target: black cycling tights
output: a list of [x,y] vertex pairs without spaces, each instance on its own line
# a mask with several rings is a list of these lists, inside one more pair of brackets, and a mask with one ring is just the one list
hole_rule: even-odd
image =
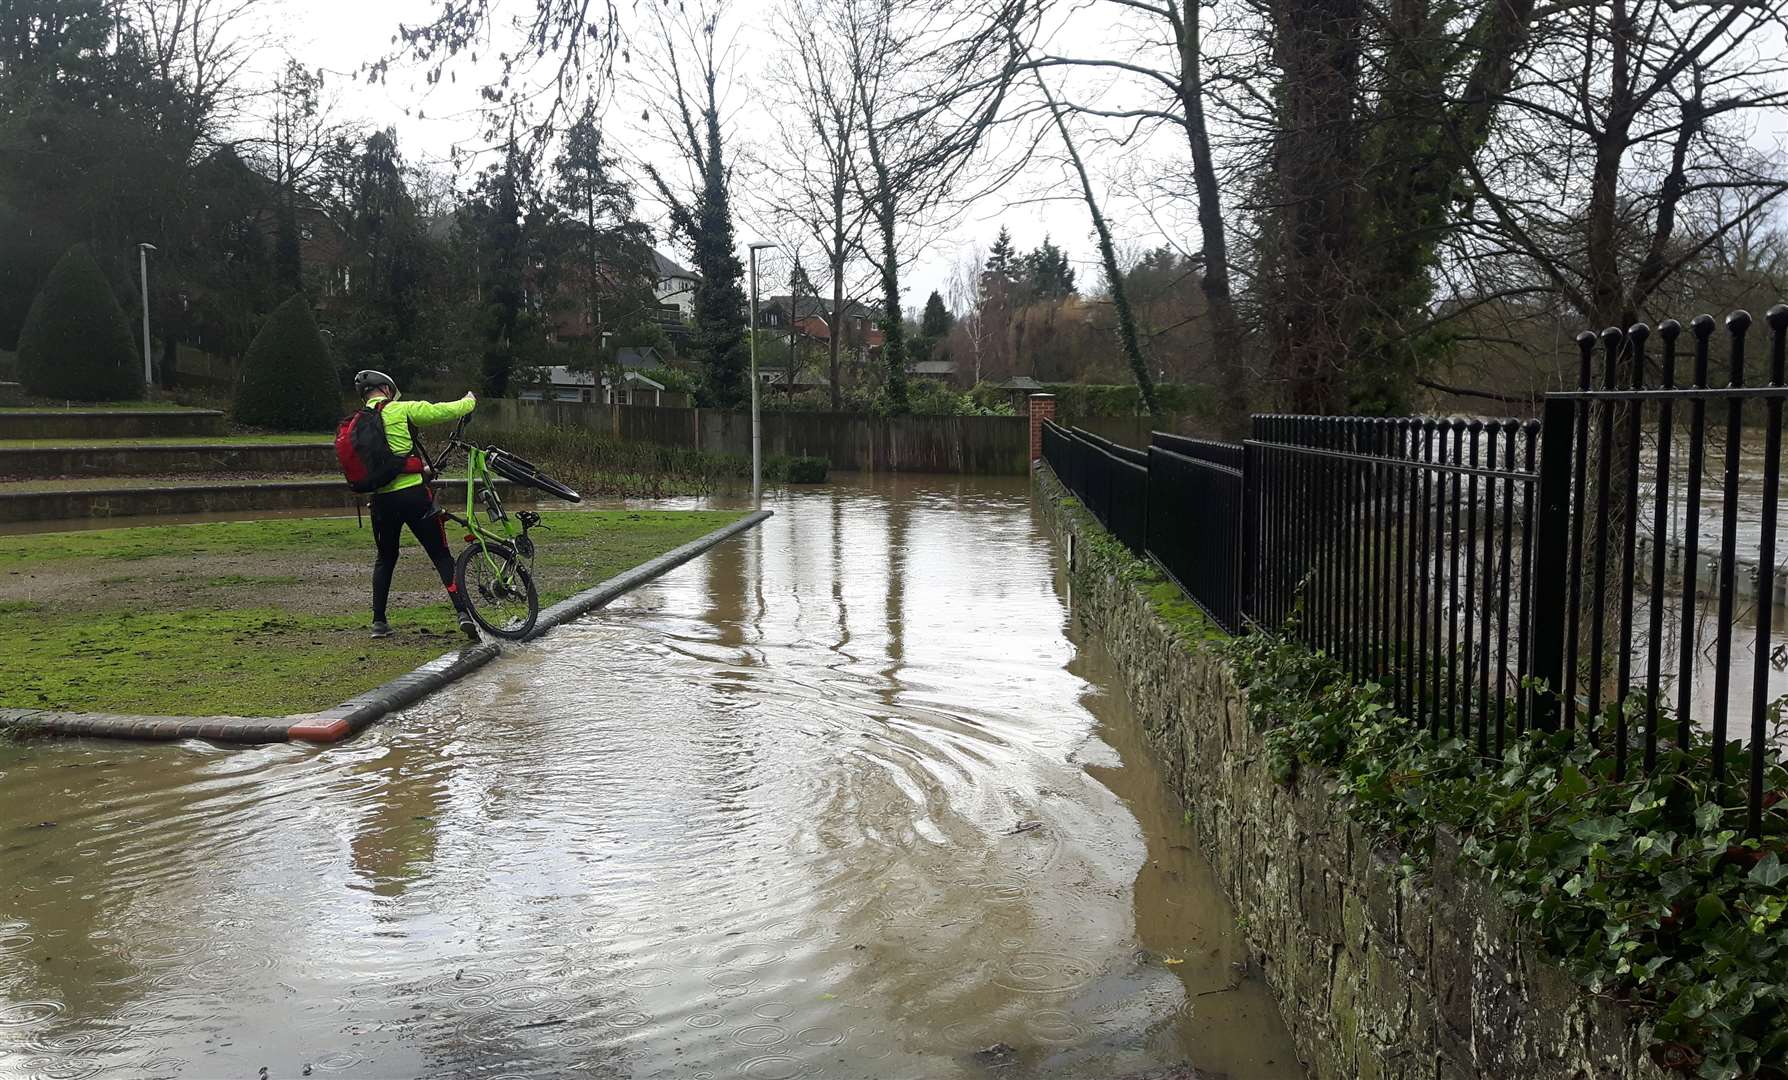
[[433,563],[457,610],[465,610],[464,602],[453,582],[453,562],[446,537],[444,519],[437,514],[435,504],[426,487],[420,484],[394,492],[374,494],[371,499],[371,522],[377,552],[373,576],[373,617],[376,622],[385,622],[387,602],[392,577],[399,554],[399,542],[403,528],[407,525]]

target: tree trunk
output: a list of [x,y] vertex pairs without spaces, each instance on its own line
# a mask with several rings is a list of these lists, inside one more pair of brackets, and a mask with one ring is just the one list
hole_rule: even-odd
[[1131,369],[1142,403],[1151,417],[1159,418],[1160,412],[1146,358],[1142,352],[1121,269],[1118,265],[1109,229],[1091,187],[1087,171],[1067,128],[1060,109],[1039,73],[1033,68],[1033,75],[1049,107],[1058,132],[1080,182],[1082,193],[1098,238],[1101,256],[1118,322],[1119,340]]
[[884,308],[884,334],[883,359],[887,372],[886,394],[889,411],[896,415],[905,414],[909,408],[905,369],[904,331],[901,313],[895,226],[896,197],[883,169],[880,182],[881,196],[878,200],[878,217],[881,229],[883,254],[881,270]]
[[1270,327],[1291,410],[1304,413],[1331,414],[1345,411],[1348,402],[1345,377],[1358,302],[1348,270],[1357,267],[1355,193],[1358,176],[1358,149],[1353,110],[1358,91],[1361,0],[1295,0],[1287,5],[1276,34],[1286,90],[1283,128],[1274,154],[1278,190],[1284,309]]
[[1188,0],[1182,9],[1168,8],[1175,18],[1181,65],[1179,84],[1191,157],[1204,259],[1201,288],[1207,304],[1213,362],[1217,365],[1221,432],[1233,438],[1245,437],[1248,427],[1247,371],[1244,333],[1231,293],[1227,244],[1223,222],[1221,200],[1202,100],[1202,56],[1198,7]]
[[[835,412],[842,411],[842,404],[840,380],[840,360],[843,326],[844,284],[844,268],[841,256],[833,265],[832,305],[829,322],[829,380],[831,408]],[[838,250],[842,255],[842,246]]]

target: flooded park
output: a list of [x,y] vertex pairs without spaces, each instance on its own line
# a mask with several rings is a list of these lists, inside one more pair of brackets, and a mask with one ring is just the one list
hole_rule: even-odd
[[506,655],[474,676],[336,748],[34,741],[0,746],[0,1077],[170,1076],[1121,1077],[1182,1065],[1238,1079],[1302,1076],[1295,1052],[1179,805],[1163,786],[1108,657],[1074,627],[1059,557],[1035,516],[1023,478],[841,478],[823,491],[772,498],[770,521],[592,616]]

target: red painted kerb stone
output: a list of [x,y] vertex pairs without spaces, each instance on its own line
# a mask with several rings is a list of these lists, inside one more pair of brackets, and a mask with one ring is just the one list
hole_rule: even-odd
[[1052,394],[1042,393],[1029,395],[1029,435],[1030,439],[1029,458],[1033,469],[1042,456],[1042,426],[1045,421],[1054,420],[1056,400]]

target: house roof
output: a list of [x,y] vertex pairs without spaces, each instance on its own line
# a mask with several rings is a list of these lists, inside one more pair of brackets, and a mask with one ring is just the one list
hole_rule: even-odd
[[996,388],[1014,390],[1041,391],[1043,387],[1041,383],[1029,376],[1017,376],[998,383]]
[[[637,371],[628,370],[623,373],[622,382],[631,385],[648,387],[661,391],[666,389],[665,385],[654,380]],[[605,376],[604,385],[608,384]]]
[[593,387],[595,383],[594,373],[587,371],[575,371],[564,365],[553,365],[546,369],[547,375],[545,382],[553,386],[566,386]]
[[[554,365],[547,368],[546,385],[557,388],[571,387],[580,388],[594,388],[597,384],[597,376],[594,372],[573,370],[565,365]],[[664,390],[665,386],[636,370],[630,368],[623,371],[622,382]],[[626,367],[625,355],[629,350],[623,350],[623,362]],[[603,386],[608,383],[605,375],[602,380]]]
[[625,347],[618,351],[618,358],[622,368],[630,370],[648,370],[666,366],[663,359],[654,348],[649,346],[642,348]]
[[909,368],[914,374],[925,375],[947,375],[954,374],[956,370],[956,363],[951,360],[925,360],[913,363]]
[[700,275],[693,271],[682,266],[662,253],[654,249],[652,254],[656,273],[660,280],[677,279],[685,279],[691,281],[700,281]]
[[789,383],[786,369],[768,368],[760,368],[759,373],[760,381],[768,385],[792,385],[798,387],[814,387],[827,385],[826,381],[817,375],[804,371],[798,372],[792,384]]
[[[787,294],[770,296],[762,301],[764,307],[775,307],[792,312],[794,318],[805,318],[815,316],[829,319],[832,309],[830,298],[814,297],[795,298]],[[844,303],[842,310],[845,317],[875,318],[875,312],[861,303],[851,300]]]

